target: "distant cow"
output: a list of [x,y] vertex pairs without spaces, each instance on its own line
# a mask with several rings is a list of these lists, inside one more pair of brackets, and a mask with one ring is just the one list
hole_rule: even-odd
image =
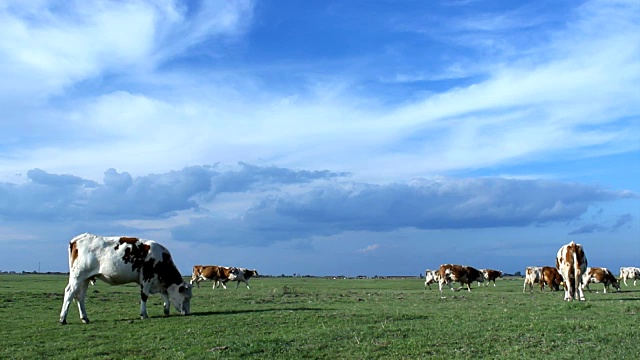
[[483,282],[484,280],[483,274],[475,268],[468,266],[449,264],[444,264],[440,266],[438,273],[439,277],[439,289],[442,294],[442,288],[446,283],[453,291],[452,282],[458,282],[462,285],[458,290],[462,289],[462,286],[466,284],[468,292],[471,292],[471,284],[475,281]]
[[549,286],[552,291],[559,291],[559,287],[563,281],[562,277],[556,268],[548,266],[544,266],[541,270],[541,276],[540,285],[541,291],[544,290],[545,284]]
[[564,280],[565,286],[565,293],[564,300],[570,301],[576,299],[585,300],[582,285],[582,275],[587,271],[588,262],[582,245],[576,243],[572,241],[568,244],[563,246],[558,250],[556,258],[556,266]]
[[533,285],[536,283],[540,283],[542,279],[542,266],[530,266],[525,269],[525,277],[523,291],[524,293],[529,287],[529,291],[533,291]]
[[582,282],[582,287],[590,292],[589,283],[602,283],[604,286],[604,293],[606,294],[609,286],[611,285],[620,292],[620,284],[611,271],[606,268],[588,267],[586,271],[583,275]]
[[107,237],[84,233],[74,238],[70,242],[68,251],[69,255],[69,282],[65,289],[64,299],[60,316],[60,323],[65,325],[68,311],[70,304],[73,299],[77,300],[81,320],[85,323],[89,322],[85,307],[85,299],[88,286],[97,278],[111,285],[119,285],[129,283],[138,283],[141,289],[140,295],[141,299],[140,315],[143,319],[148,317],[146,309],[146,301],[150,294],[160,293],[164,301],[164,314],[168,317],[171,303],[183,316],[190,313],[190,300],[192,296],[192,286],[184,282],[167,249],[161,245],[153,241],[121,236]]
[[226,289],[226,282],[230,280],[235,280],[240,271],[236,268],[213,265],[194,265],[192,272],[192,276],[190,281],[191,285],[195,282],[198,287],[201,281],[212,280],[213,284],[212,288],[215,289],[219,283]]
[[237,281],[236,288],[238,288],[240,282],[244,282],[248,290],[249,289],[249,285],[248,281],[251,277],[255,276],[259,276],[258,272],[254,269],[238,268],[233,267],[232,271],[235,276],[234,278],[230,278],[226,280],[218,280],[226,289],[225,285],[227,281]]
[[636,267],[621,267],[620,270],[620,280],[624,281],[625,286],[628,286],[626,281],[628,280],[632,280],[633,278],[633,285],[636,286],[636,280],[640,279],[640,268]]
[[493,285],[496,286],[495,282],[497,278],[501,278],[503,273],[501,271],[490,269],[480,269],[481,273],[483,274],[484,280],[486,280],[485,286],[488,286],[491,281],[493,281]]
[[430,284],[435,283],[439,281],[439,274],[437,270],[427,270],[429,269],[425,270],[425,287],[428,287],[430,290]]

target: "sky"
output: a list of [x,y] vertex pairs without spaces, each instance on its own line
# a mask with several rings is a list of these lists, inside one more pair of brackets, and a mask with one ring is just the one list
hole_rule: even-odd
[[558,248],[572,240],[583,245],[590,265],[618,270],[622,266],[640,266],[640,3],[636,1],[458,1],[360,0],[328,1],[240,0],[236,1],[124,0],[119,1],[5,0],[0,7],[0,271],[68,271],[68,240],[81,233],[149,238],[166,245],[183,275],[195,264],[242,266],[270,275],[418,275],[445,262],[514,273],[532,265],[554,265]]

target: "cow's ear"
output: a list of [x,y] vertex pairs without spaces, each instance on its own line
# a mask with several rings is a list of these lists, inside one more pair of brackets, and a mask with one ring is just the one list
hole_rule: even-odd
[[185,286],[183,285],[182,284],[179,288],[179,293],[183,293],[185,290]]

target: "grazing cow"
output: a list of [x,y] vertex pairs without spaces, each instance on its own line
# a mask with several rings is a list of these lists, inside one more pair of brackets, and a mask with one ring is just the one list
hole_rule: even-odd
[[576,299],[585,300],[582,285],[582,275],[587,271],[588,262],[582,245],[576,243],[572,241],[570,243],[563,246],[558,250],[556,258],[556,266],[564,280],[565,286],[565,293],[564,300],[570,301]]
[[633,285],[636,286],[636,280],[640,279],[640,268],[636,267],[621,267],[620,270],[620,280],[624,281],[625,286],[628,286],[626,281],[629,280],[634,280]]
[[468,266],[449,264],[444,264],[440,266],[438,273],[439,277],[439,289],[442,294],[442,288],[446,283],[453,291],[452,282],[459,282],[462,286],[454,291],[459,291],[465,283],[469,292],[472,290],[470,286],[474,281],[483,282],[484,280],[483,274],[475,268]]
[[536,283],[540,283],[542,279],[542,267],[538,266],[530,266],[525,269],[525,278],[524,283],[523,292],[526,292],[528,286],[529,291],[533,291],[533,285]]
[[248,280],[254,276],[259,276],[258,272],[254,269],[238,268],[233,267],[232,270],[235,275],[235,278],[229,278],[226,280],[220,280],[220,283],[226,288],[225,283],[230,280],[238,282],[236,283],[236,290],[242,280],[245,284],[248,290],[249,288]]
[[430,284],[435,283],[439,281],[439,272],[436,270],[427,270],[429,269],[425,270],[425,287],[428,287],[430,290]]
[[606,294],[609,286],[611,285],[620,292],[620,284],[611,271],[606,268],[588,267],[586,271],[583,275],[582,282],[582,287],[590,292],[589,283],[602,283],[604,286],[604,293]]
[[85,323],[89,322],[85,307],[85,299],[88,286],[97,279],[104,281],[111,285],[119,285],[129,283],[136,283],[140,285],[140,294],[141,300],[140,315],[143,319],[148,317],[146,309],[146,301],[150,294],[160,293],[164,301],[164,314],[168,317],[171,303],[183,316],[190,313],[190,300],[192,296],[192,286],[185,283],[179,271],[176,267],[168,250],[161,245],[153,241],[121,236],[105,237],[86,233],[75,237],[70,242],[68,251],[69,255],[69,282],[65,289],[64,299],[60,316],[60,323],[65,325],[68,311],[70,304],[73,299],[77,300],[81,320]]
[[501,271],[489,269],[481,269],[480,271],[482,272],[483,276],[486,281],[485,286],[488,286],[491,281],[493,281],[494,285],[495,286],[496,286],[496,282],[495,282],[497,278],[501,278],[503,273]]
[[213,284],[212,288],[215,289],[219,283],[226,289],[226,282],[230,280],[234,280],[238,276],[238,272],[237,268],[228,267],[213,265],[196,265],[193,267],[192,276],[190,283],[193,285],[194,281],[199,288],[199,282],[207,280],[212,280]]
[[546,283],[551,289],[551,291],[559,291],[559,287],[563,281],[562,277],[558,271],[555,267],[545,266],[541,268],[541,273],[540,286],[542,292]]

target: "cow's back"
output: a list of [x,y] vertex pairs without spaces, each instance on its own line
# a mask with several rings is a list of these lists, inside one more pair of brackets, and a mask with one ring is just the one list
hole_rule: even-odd
[[90,234],[83,234],[73,238],[70,242],[69,260],[70,268],[70,274],[80,279],[93,278],[97,277],[110,284],[121,284],[133,282],[139,282],[140,272],[143,262],[139,261],[133,262],[135,255],[138,254],[138,247],[134,250],[129,246],[122,246],[119,241],[122,237],[106,237]]
[[[134,282],[141,283],[144,279],[149,280],[156,274],[172,282],[177,282],[175,276],[178,272],[167,250],[161,245],[153,241],[129,237],[111,236],[101,236],[90,234],[82,234],[70,240],[70,272],[81,278],[87,278],[96,277],[112,285],[116,285]],[[144,274],[142,270],[146,268],[154,274]]]

